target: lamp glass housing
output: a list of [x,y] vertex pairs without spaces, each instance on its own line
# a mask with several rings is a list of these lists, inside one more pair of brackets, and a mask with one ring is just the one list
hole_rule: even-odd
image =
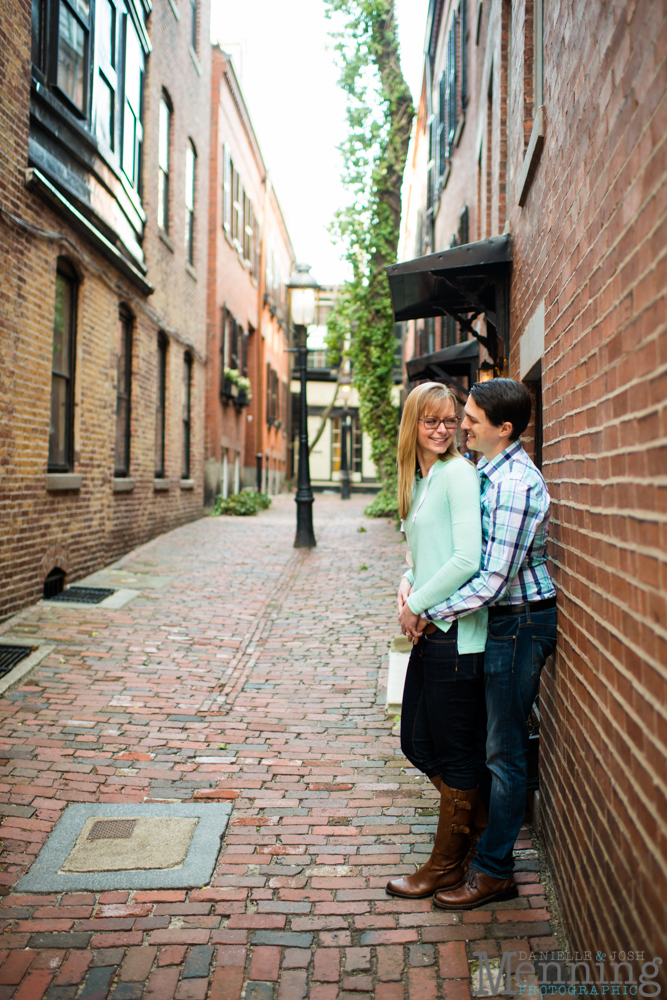
[[491,380],[497,377],[499,373],[497,368],[488,361],[484,361],[477,370],[477,382],[483,382]]
[[292,288],[291,293],[291,311],[292,323],[296,326],[309,326],[314,322],[316,304],[315,289],[308,287],[303,288]]

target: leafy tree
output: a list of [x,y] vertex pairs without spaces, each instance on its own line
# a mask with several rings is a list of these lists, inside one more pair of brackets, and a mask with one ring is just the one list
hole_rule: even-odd
[[394,0],[325,0],[328,15],[337,25],[331,32],[341,64],[340,84],[347,95],[348,136],[341,148],[344,159],[344,182],[352,196],[350,204],[338,212],[331,230],[345,248],[345,257],[351,266],[352,279],[345,284],[329,322],[329,348],[339,355],[347,338],[353,366],[353,380],[359,394],[361,421],[371,440],[371,451],[382,489],[367,513],[379,515],[396,512],[396,454],[398,415],[391,398],[395,348],[394,321],[385,268],[396,260],[401,216],[401,189],[414,113],[413,103],[400,66]]

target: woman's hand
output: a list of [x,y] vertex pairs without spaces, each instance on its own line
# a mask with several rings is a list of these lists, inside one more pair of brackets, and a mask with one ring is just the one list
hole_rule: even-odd
[[398,615],[400,616],[413,587],[408,578],[404,576],[401,580],[398,591],[397,598]]
[[418,615],[414,614],[406,602],[402,611],[399,616],[399,622],[401,626],[402,634],[414,639],[419,638],[420,633],[427,623],[421,619]]

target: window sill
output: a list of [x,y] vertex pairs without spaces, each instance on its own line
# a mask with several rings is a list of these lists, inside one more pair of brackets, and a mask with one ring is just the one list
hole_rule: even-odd
[[154,491],[158,492],[162,491],[163,492],[169,491],[170,487],[170,480],[162,478],[154,478]]
[[134,491],[135,487],[135,480],[128,477],[114,477],[112,481],[113,493],[125,493]]
[[80,490],[82,485],[82,475],[73,473],[47,473],[46,478],[46,488],[48,492]]
[[186,271],[191,278],[196,282],[198,281],[197,275],[195,270],[193,266],[186,260],[185,267]]
[[189,48],[190,56],[197,72],[200,77],[202,76],[202,69],[198,58],[196,53],[194,49],[190,46]]
[[183,490],[193,490],[196,482],[192,479],[180,479],[180,488]]
[[523,164],[518,182],[518,203],[521,208],[525,205],[535,172],[540,159],[544,144],[546,121],[545,108],[543,104],[537,110]]
[[175,253],[175,247],[171,239],[163,229],[159,228],[158,229],[159,238],[167,248],[168,248],[172,254]]

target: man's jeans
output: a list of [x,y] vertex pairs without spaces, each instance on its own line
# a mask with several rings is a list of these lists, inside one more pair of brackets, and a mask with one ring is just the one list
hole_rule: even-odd
[[[484,658],[484,674],[487,720],[486,763],[491,779],[488,827],[479,841],[478,853],[471,867],[496,878],[509,878],[513,871],[513,848],[525,814],[526,800],[528,741],[527,717],[539,689],[541,668],[557,644],[556,607],[538,611],[528,609],[522,615],[489,617],[489,631]],[[479,780],[483,795],[486,782]],[[478,759],[478,772],[485,767]]]

